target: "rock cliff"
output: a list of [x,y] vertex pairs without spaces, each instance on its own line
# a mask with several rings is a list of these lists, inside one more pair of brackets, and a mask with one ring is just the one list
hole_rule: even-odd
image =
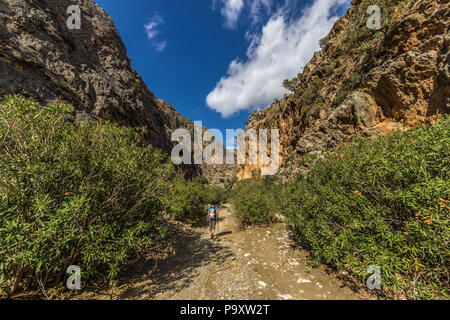
[[[193,130],[193,123],[178,113],[172,105],[156,97],[147,87],[137,72],[132,68],[124,45],[109,15],[92,0],[73,1],[69,0],[1,0],[0,8],[0,97],[6,94],[21,94],[28,97],[32,97],[43,103],[58,101],[74,105],[73,119],[77,121],[100,117],[123,125],[147,128],[146,142],[170,154],[173,145],[170,140],[172,131],[178,128]],[[214,170],[200,166],[191,166],[185,169],[189,177],[205,173],[212,183],[219,183],[223,176],[227,176],[226,167],[219,166]],[[81,29],[70,30],[67,25],[68,16],[67,9],[72,4],[78,4],[81,10]]]
[[[322,48],[294,79],[285,81],[285,85],[292,92],[263,111],[253,113],[246,129],[279,128],[280,134],[282,168],[279,174],[283,181],[296,176],[309,168],[302,168],[301,159],[308,153],[319,154],[328,149],[350,140],[354,135],[374,136],[387,134],[393,130],[434,121],[436,114],[450,113],[449,27],[450,15],[449,2],[445,0],[381,0],[377,1],[353,0],[348,12],[336,23],[328,36],[320,41]],[[381,8],[382,28],[377,30],[367,28],[367,7],[376,3]],[[239,167],[237,175],[240,180],[259,176],[259,165],[244,165]]]

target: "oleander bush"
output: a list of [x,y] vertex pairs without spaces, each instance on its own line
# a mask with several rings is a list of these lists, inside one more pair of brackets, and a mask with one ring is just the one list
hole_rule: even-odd
[[421,298],[449,298],[450,185],[450,120],[448,115],[434,126],[423,126],[404,132],[396,132],[388,136],[377,139],[359,139],[351,144],[332,151],[322,160],[318,160],[313,169],[306,178],[300,178],[288,184],[278,198],[280,210],[285,214],[287,224],[299,243],[310,250],[315,259],[341,270],[346,270],[364,283],[368,278],[367,267],[373,265],[381,267],[382,284],[384,288],[408,297]]
[[272,177],[267,177],[263,179],[251,179],[238,182],[236,186],[230,193],[230,198],[235,208],[236,216],[242,226],[259,224],[260,225],[269,224],[277,221],[276,215],[277,211],[277,197],[280,187],[275,184]]
[[140,142],[142,132],[135,129],[119,127],[108,122],[92,121],[77,125],[65,119],[69,106],[54,104],[44,107],[33,101],[19,96],[6,96],[0,104],[0,285],[5,294],[38,284],[42,286],[63,280],[68,265],[79,265],[84,280],[99,272],[106,273],[110,277],[117,275],[123,263],[142,249],[151,247],[154,240],[159,240],[164,233],[160,229],[161,214],[164,208],[168,190],[174,179],[175,173],[166,156],[150,147],[143,147]]
[[165,205],[168,211],[178,220],[198,225],[205,224],[208,205],[219,205],[225,202],[226,198],[226,193],[224,189],[217,187],[207,185],[196,181],[197,179],[193,181],[185,180],[180,175],[170,189],[170,196],[165,198]]

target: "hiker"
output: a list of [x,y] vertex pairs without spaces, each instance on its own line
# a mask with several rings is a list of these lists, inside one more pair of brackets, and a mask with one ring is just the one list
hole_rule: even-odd
[[211,235],[211,239],[215,238],[214,237],[214,233],[216,228],[216,223],[218,220],[218,207],[213,205],[209,205],[207,211],[207,220],[209,223],[209,228]]

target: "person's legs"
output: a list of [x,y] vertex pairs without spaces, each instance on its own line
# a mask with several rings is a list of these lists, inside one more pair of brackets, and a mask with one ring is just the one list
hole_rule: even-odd
[[216,224],[216,221],[211,219],[209,221],[209,226],[211,237],[212,238],[214,237],[214,233]]

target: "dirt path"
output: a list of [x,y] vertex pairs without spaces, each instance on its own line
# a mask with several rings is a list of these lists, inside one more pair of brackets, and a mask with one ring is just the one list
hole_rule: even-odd
[[85,298],[140,299],[170,300],[235,299],[241,300],[254,299],[260,300],[269,299],[363,299],[369,297],[354,292],[334,276],[329,274],[321,268],[311,268],[306,264],[306,252],[291,247],[291,243],[283,224],[266,227],[260,227],[239,231],[234,220],[232,205],[223,205],[220,210],[219,237],[215,240],[209,239],[206,228],[197,228],[186,234],[180,235],[179,240],[175,245],[175,253],[158,264],[156,268],[137,267],[126,273],[135,275],[128,279],[111,292],[103,295],[85,296]]

